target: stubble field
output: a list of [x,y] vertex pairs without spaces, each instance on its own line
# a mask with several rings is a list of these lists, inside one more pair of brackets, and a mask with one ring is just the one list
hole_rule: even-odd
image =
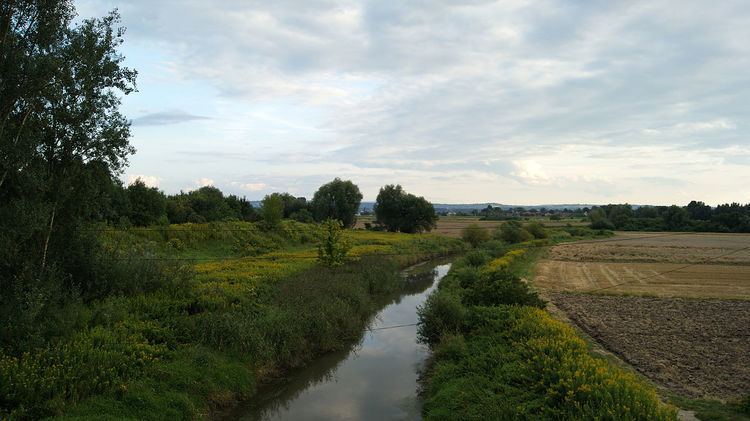
[[539,263],[534,281],[536,287],[575,324],[607,349],[658,384],[677,394],[692,398],[713,398],[721,400],[741,398],[750,391],[750,235],[738,234],[652,233],[620,233],[611,239],[558,245],[550,250],[547,258]]

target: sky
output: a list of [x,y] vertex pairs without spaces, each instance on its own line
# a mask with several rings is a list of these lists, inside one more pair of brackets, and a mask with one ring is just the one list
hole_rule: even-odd
[[255,201],[276,190],[310,198],[318,186],[337,177],[354,181],[368,200],[374,200],[381,185],[395,184],[437,203],[484,203],[526,204],[583,203],[685,204],[695,199],[711,204],[750,200],[750,1],[603,1],[367,0],[221,0],[75,0],[81,18],[101,16],[117,7],[127,30],[122,48],[126,65],[138,71],[138,92],[123,98],[122,110],[132,121],[132,144],[138,149],[122,177],[126,183],[138,177],[170,194],[210,185]]

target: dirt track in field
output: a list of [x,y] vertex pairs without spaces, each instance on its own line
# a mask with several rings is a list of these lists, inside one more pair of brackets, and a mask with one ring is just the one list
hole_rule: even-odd
[[750,301],[703,300],[568,294],[550,294],[551,301],[583,330],[607,348],[658,384],[680,394],[691,397],[701,397],[708,396],[723,399],[746,396],[750,388]]

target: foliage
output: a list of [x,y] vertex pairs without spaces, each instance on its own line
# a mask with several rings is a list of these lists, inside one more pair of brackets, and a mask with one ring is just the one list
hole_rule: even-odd
[[328,219],[321,224],[321,237],[317,246],[318,252],[318,261],[323,264],[330,267],[340,266],[345,263],[347,254],[351,246],[343,237],[342,224],[338,219]]
[[127,187],[126,193],[130,212],[128,216],[130,223],[137,226],[147,226],[156,224],[161,218],[166,215],[166,197],[156,188],[148,188],[140,178]]
[[520,222],[514,221],[509,221],[499,226],[494,235],[496,238],[512,244],[533,240],[534,236],[521,226]]
[[[510,250],[498,247],[487,248],[486,244],[455,262],[448,274],[419,310],[419,339],[433,348],[433,366],[427,377],[423,414],[425,419],[445,420],[456,419],[655,419],[676,420],[674,408],[661,404],[653,388],[641,381],[636,376],[591,355],[585,342],[568,326],[555,320],[540,308],[545,304],[518,275],[526,270],[533,243]],[[555,231],[549,238],[559,238]]]
[[389,231],[396,232],[417,233],[430,230],[436,226],[437,217],[433,205],[422,197],[418,197],[412,194],[406,193],[400,185],[387,185],[380,189],[374,208],[377,223],[383,226]]
[[544,227],[544,225],[538,222],[531,222],[523,225],[523,229],[530,233],[534,238],[539,239],[543,239],[548,237],[547,233]]
[[[265,231],[251,223],[235,222],[175,225],[158,229],[135,228],[97,233],[103,273],[95,279],[111,280],[92,289],[96,294],[84,301],[62,296],[63,289],[48,292],[60,301],[43,300],[44,308],[30,302],[27,313],[15,313],[9,326],[34,331],[25,342],[13,340],[21,334],[2,328],[0,355],[0,418],[42,418],[55,415],[69,418],[186,419],[198,417],[253,395],[256,384],[266,379],[268,374],[298,366],[323,353],[342,349],[356,341],[374,310],[387,295],[403,285],[398,269],[431,255],[446,253],[461,247],[459,240],[433,236],[413,236],[380,232],[344,231],[341,236],[352,244],[350,255],[354,258],[342,267],[330,268],[315,263],[316,226],[283,220],[276,231]],[[257,256],[240,257],[239,243],[263,245],[274,249]],[[365,256],[372,253],[399,254],[393,258]],[[17,314],[37,314],[23,322]],[[200,259],[188,265],[181,264],[191,258]]]
[[265,197],[262,202],[261,213],[262,222],[266,228],[271,230],[276,229],[280,226],[281,221],[283,217],[284,207],[283,202],[280,196],[271,194]]
[[358,187],[349,180],[344,181],[336,177],[334,180],[321,186],[314,195],[311,205],[315,219],[318,221],[323,221],[330,218],[339,220],[345,228],[352,228],[356,222],[355,216],[359,209],[360,204],[363,197]]
[[585,342],[568,326],[551,318],[545,311],[530,307],[501,306],[497,307],[477,307],[472,310],[464,344],[457,347],[455,338],[448,342],[449,351],[441,351],[442,343],[435,352],[444,357],[436,362],[427,391],[424,409],[425,419],[573,419],[676,420],[675,409],[661,404],[655,390],[632,374],[590,355]]
[[750,204],[742,205],[738,203],[723,204],[713,208],[700,201],[692,201],[686,206],[640,206],[633,210],[629,204],[619,205],[611,204],[597,207],[591,210],[589,217],[593,228],[600,229],[636,230],[649,231],[750,232]]
[[461,236],[462,239],[470,244],[474,247],[476,247],[480,244],[490,239],[489,231],[485,228],[481,227],[477,224],[472,224],[462,229]]

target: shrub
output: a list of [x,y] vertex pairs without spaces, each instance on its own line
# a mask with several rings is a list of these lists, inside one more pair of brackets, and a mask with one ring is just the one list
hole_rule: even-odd
[[418,307],[417,312],[419,320],[418,331],[418,340],[423,343],[430,345],[437,344],[444,335],[460,333],[462,329],[467,310],[457,295],[444,291],[440,291],[430,295],[422,305]]
[[346,256],[351,246],[342,236],[343,225],[338,219],[329,219],[321,224],[321,237],[317,246],[318,252],[318,261],[323,264],[330,267],[342,265],[346,260]]
[[531,234],[534,238],[538,239],[542,239],[547,238],[547,233],[544,227],[541,223],[535,222],[531,222],[524,225],[523,228]]
[[518,221],[510,221],[501,225],[495,233],[496,238],[512,244],[533,240],[534,236],[524,229]]
[[470,244],[474,247],[478,246],[482,243],[488,241],[490,237],[488,230],[476,224],[471,224],[463,229],[461,235],[462,239]]
[[523,281],[517,276],[505,270],[500,270],[482,274],[473,284],[472,288],[466,289],[463,297],[464,301],[467,305],[489,306],[506,305],[523,305],[543,308],[545,305],[544,301],[540,299],[537,293],[531,289],[527,283]]
[[491,258],[490,254],[485,251],[481,250],[478,250],[467,253],[462,260],[466,265],[474,267],[478,267],[483,265],[488,262]]

